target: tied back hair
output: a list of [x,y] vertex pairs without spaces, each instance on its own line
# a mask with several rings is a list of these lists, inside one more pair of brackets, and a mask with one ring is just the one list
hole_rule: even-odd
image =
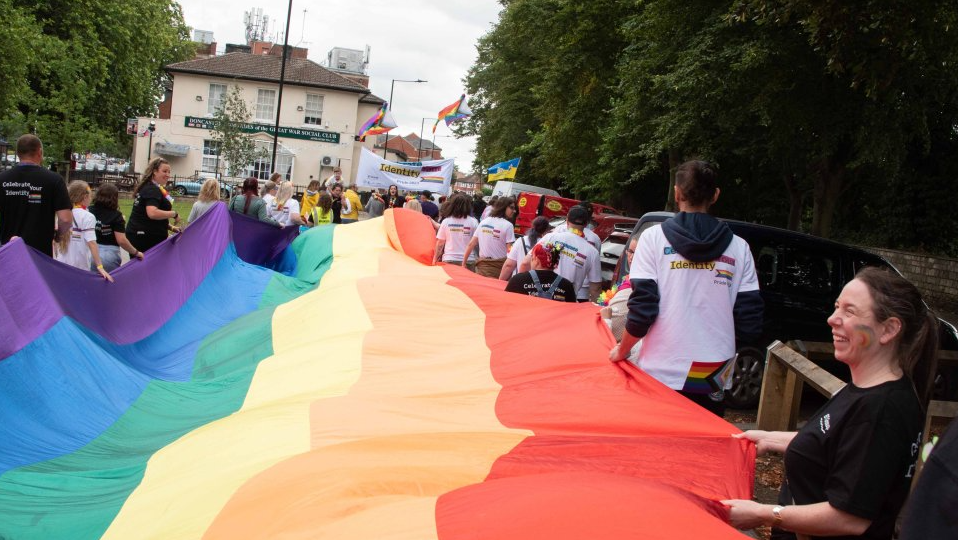
[[906,279],[887,269],[875,267],[865,267],[856,274],[855,278],[861,281],[867,286],[872,297],[874,316],[881,323],[892,317],[898,318],[901,322],[900,336],[896,348],[896,353],[899,366],[905,375],[911,378],[923,407],[926,407],[930,396],[936,366],[939,341],[938,319],[927,307],[916,287]]
[[138,193],[147,183],[151,182],[156,171],[163,165],[169,163],[163,157],[156,157],[151,160],[145,169],[139,182],[136,186],[133,192],[134,198]]

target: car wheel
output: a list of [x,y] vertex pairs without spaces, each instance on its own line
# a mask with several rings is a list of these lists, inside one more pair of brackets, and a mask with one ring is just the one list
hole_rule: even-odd
[[187,189],[183,186],[175,186],[173,189],[173,193],[179,196],[183,196],[187,194]]
[[731,389],[725,392],[725,403],[729,406],[735,408],[751,408],[756,406],[759,402],[765,365],[765,354],[759,349],[752,347],[745,347],[739,350]]

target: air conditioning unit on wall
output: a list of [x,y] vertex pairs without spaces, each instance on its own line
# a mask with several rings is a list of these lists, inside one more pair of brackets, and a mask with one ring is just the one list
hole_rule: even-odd
[[325,167],[334,167],[339,166],[339,158],[334,157],[330,156],[323,156],[321,159],[321,165]]

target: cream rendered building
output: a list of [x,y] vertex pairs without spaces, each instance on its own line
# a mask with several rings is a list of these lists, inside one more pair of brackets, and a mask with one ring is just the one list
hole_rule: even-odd
[[[161,107],[159,119],[138,118],[138,131],[143,134],[152,121],[156,123],[150,148],[150,135],[134,137],[134,170],[142,173],[150,157],[162,156],[169,161],[174,175],[184,177],[197,174],[210,176],[218,170],[225,176],[225,164],[219,159],[210,132],[214,111],[225,93],[236,84],[253,114],[245,128],[266,151],[271,152],[278,95],[281,57],[277,55],[258,55],[241,52],[170,64],[165,68],[174,83]],[[300,188],[305,187],[311,178],[321,180],[332,174],[333,167],[341,166],[345,182],[352,183],[355,176],[361,145],[373,150],[375,137],[370,137],[363,143],[355,141],[356,129],[381,107],[383,100],[371,94],[365,86],[305,58],[288,58],[281,106],[276,171],[285,174]],[[270,177],[270,156],[248,166],[238,177],[253,176],[263,179]]]

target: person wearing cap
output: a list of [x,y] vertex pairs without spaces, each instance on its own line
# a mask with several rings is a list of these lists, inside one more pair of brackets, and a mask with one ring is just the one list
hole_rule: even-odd
[[[590,220],[582,230],[584,238],[599,251],[601,252],[601,246],[602,242],[598,235],[594,233],[590,226],[592,223],[591,218],[593,212],[591,203],[584,202],[577,205],[585,209],[590,217]],[[565,223],[561,223],[554,228],[553,232],[563,232],[568,229]]]
[[526,272],[520,272],[511,277],[506,286],[505,291],[558,301],[567,302],[577,302],[576,292],[572,282],[553,271],[560,260],[560,249],[554,249],[555,245],[535,244],[531,250],[531,269]]
[[[577,291],[578,302],[594,301],[598,298],[601,281],[599,251],[585,239],[583,230],[589,222],[591,216],[587,210],[580,206],[574,206],[567,216],[567,230],[558,233],[553,232],[543,237],[539,243],[559,246],[560,254],[556,272],[572,282]],[[528,271],[531,267],[531,252],[523,260],[519,268],[520,272]]]
[[625,360],[633,346],[642,339],[635,364],[653,377],[719,416],[724,414],[724,392],[731,386],[737,342],[754,341],[761,334],[763,306],[751,251],[746,241],[733,234],[728,225],[709,215],[709,208],[718,200],[717,171],[705,161],[690,161],[680,165],[675,175],[674,197],[680,211],[673,217],[644,231],[639,238],[629,277],[632,289],[623,339],[610,352],[610,361]]

